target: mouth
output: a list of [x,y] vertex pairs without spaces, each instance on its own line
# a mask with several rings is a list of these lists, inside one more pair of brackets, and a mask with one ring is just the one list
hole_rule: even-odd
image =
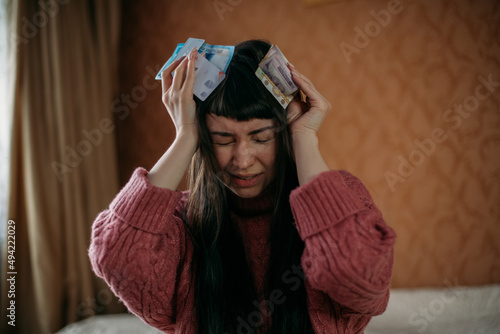
[[250,175],[232,175],[233,177],[244,180],[248,180],[257,176],[261,174],[252,174]]
[[230,174],[233,181],[237,186],[245,188],[254,186],[259,182],[260,178],[263,174],[264,173],[259,173],[257,174],[245,174],[247,175],[242,174],[238,174],[236,175]]

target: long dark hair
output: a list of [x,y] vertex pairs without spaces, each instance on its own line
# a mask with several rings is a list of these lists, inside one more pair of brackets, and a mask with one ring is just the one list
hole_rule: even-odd
[[252,276],[246,260],[242,239],[229,217],[227,202],[227,187],[216,177],[221,171],[215,158],[211,139],[206,122],[206,115],[210,113],[243,121],[255,118],[276,120],[279,130],[276,135],[278,146],[275,162],[276,178],[273,182],[275,203],[269,243],[271,252],[266,279],[266,294],[268,301],[270,291],[280,290],[286,300],[279,305],[273,305],[271,334],[303,334],[311,331],[304,281],[299,287],[292,290],[284,279],[284,274],[299,266],[304,246],[293,223],[293,218],[289,202],[289,194],[298,184],[297,175],[285,111],[253,73],[271,45],[265,41],[251,40],[236,45],[233,59],[226,72],[226,78],[214,92],[203,102],[197,100],[197,118],[199,129],[199,147],[193,158],[188,176],[190,193],[187,204],[186,217],[195,247],[193,262],[195,270],[195,293],[198,333],[209,334],[236,333],[241,320],[245,321],[250,313],[256,310],[254,301],[258,301]]

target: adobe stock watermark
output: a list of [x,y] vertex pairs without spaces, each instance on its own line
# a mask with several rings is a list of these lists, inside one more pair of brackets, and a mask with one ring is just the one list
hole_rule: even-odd
[[[285,303],[287,299],[286,292],[279,289],[275,289],[269,293],[269,299],[261,302],[254,300],[252,304],[255,306],[256,310],[252,312],[244,320],[240,315],[237,319],[238,325],[236,334],[255,334],[259,332],[258,328],[260,328],[264,323],[263,313],[268,314],[269,318],[273,313],[276,306]],[[301,266],[293,265],[291,269],[287,270],[282,274],[281,279],[283,283],[287,284],[290,291],[297,291],[303,283],[305,279],[305,274]],[[229,334],[228,332],[223,334]]]
[[463,288],[460,287],[456,278],[453,285],[447,278],[444,282],[447,287],[447,289],[440,294],[440,296],[435,298],[430,301],[426,307],[419,307],[418,311],[416,311],[409,315],[408,321],[411,326],[418,327],[417,332],[421,333],[425,331],[431,322],[435,321],[437,318],[439,316],[446,310],[447,306],[454,302],[460,295],[463,291]]
[[[82,163],[85,157],[91,155],[95,147],[99,146],[103,142],[105,135],[109,135],[114,131],[115,127],[112,119],[106,117],[101,119],[97,127],[91,130],[83,129],[81,133],[83,137],[74,147],[66,145],[64,152],[62,161],[52,161],[51,166],[59,181],[63,182],[65,174],[70,173]],[[131,110],[135,109],[138,105],[138,103],[144,101],[147,97],[150,91],[158,87],[160,83],[154,79],[161,67],[157,65],[156,70],[147,65],[146,70],[147,74],[142,78],[142,84],[134,87],[129,94],[122,93],[119,98],[115,99],[111,105],[112,112],[122,121],[129,116]]]
[[33,38],[37,36],[40,30],[47,25],[51,18],[52,18],[58,14],[61,5],[64,5],[70,2],[70,0],[48,0],[46,1],[38,1],[39,6],[40,10],[39,10],[32,15],[31,20],[24,16],[20,20],[20,35],[12,32],[11,39],[15,45],[26,44]]
[[[287,301],[287,293],[294,292],[298,290],[305,281],[307,275],[301,265],[293,264],[290,269],[286,269],[281,276],[281,281],[287,285],[286,291],[279,289],[275,289],[269,293],[269,299],[261,301],[260,303],[255,299],[252,304],[255,306],[255,311],[251,312],[244,320],[240,315],[237,319],[238,324],[236,334],[255,334],[260,333],[259,328],[264,325],[264,321],[263,314],[267,314],[270,318],[275,310],[276,306],[281,305]],[[314,259],[316,267],[329,268],[331,265],[327,256],[319,256]]]
[[[76,311],[79,318],[85,318],[90,317],[103,312],[108,305],[112,303],[115,297],[114,293],[108,288],[103,288],[98,291],[93,297],[88,297],[78,305]],[[106,278],[110,281],[116,282],[120,282],[120,290],[123,291],[128,289],[130,285],[134,284],[136,280],[136,276],[125,276],[122,272],[114,271]]]
[[[416,147],[406,156],[398,155],[399,164],[395,172],[387,171],[384,174],[386,181],[392,192],[396,190],[395,186],[399,183],[403,183],[415,173],[416,167],[420,166],[425,162],[426,158],[433,154],[436,150],[437,145],[445,142],[448,138],[447,130],[440,127],[437,127],[432,130],[430,136],[421,140],[417,139],[413,140]],[[463,120],[469,118],[471,114],[477,111],[481,103],[489,98],[500,85],[500,81],[493,81],[492,73],[486,78],[481,75],[476,78],[480,83],[475,88],[474,93],[465,97],[461,103],[455,103],[452,108],[446,109],[442,115],[442,121],[452,130],[457,130],[463,124]]]
[[226,12],[231,12],[244,1],[242,0],[214,0],[212,3],[213,7],[217,14],[221,22],[224,20],[224,16]]
[[110,304],[113,300],[114,294],[108,289],[101,289],[96,293],[96,297],[89,297],[84,301],[79,304],[77,308],[77,315],[81,318],[85,318],[93,316],[104,311],[105,307]]
[[366,48],[370,43],[372,39],[380,35],[383,29],[387,27],[392,22],[392,17],[402,12],[404,8],[400,1],[401,0],[389,0],[386,5],[386,9],[382,9],[378,11],[372,10],[369,12],[373,19],[369,21],[361,28],[357,26],[353,29],[355,33],[352,44],[348,43],[344,41],[339,44],[339,46],[348,64],[352,63],[352,55],[360,53],[362,49]]

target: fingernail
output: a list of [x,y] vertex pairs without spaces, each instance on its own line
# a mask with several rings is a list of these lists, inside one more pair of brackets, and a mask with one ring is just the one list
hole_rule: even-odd
[[293,68],[295,69],[295,67],[292,63],[288,62],[288,66],[289,65]]

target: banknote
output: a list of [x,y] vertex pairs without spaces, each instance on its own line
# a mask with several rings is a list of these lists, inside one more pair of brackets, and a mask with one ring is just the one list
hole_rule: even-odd
[[205,43],[198,49],[199,53],[205,56],[205,58],[225,73],[229,65],[234,53],[234,46],[216,45],[212,45]]
[[174,53],[170,56],[165,64],[163,64],[163,65],[158,73],[155,77],[155,80],[161,80],[161,75],[165,69],[173,63],[174,59],[177,55],[184,45],[184,43],[179,43],[175,49]]
[[271,80],[264,72],[260,67],[258,67],[255,73],[256,75],[259,79],[264,85],[267,89],[281,105],[285,109],[292,100],[294,96],[294,94],[290,95],[285,95]]
[[176,47],[176,48],[173,54],[172,55],[162,67],[158,73],[155,78],[157,80],[161,80],[161,74],[174,60],[178,54],[180,50],[181,50],[185,43],[179,43]]
[[288,61],[279,48],[274,44],[260,63],[255,73],[257,77],[261,80],[264,85],[272,94],[281,105],[286,108],[293,98],[298,89],[298,88],[294,83],[290,71],[287,66]]
[[173,62],[188,54],[194,46],[198,49],[198,53],[204,55],[207,60],[208,60],[218,68],[225,73],[229,65],[234,53],[234,46],[216,45],[211,45],[206,43],[201,39],[189,38],[186,43],[179,43],[172,55],[162,67],[154,79],[161,80],[161,73]]
[[198,49],[204,44],[204,40],[200,39],[190,38],[184,43],[178,44],[173,54],[162,67],[158,73],[155,78],[157,80],[161,80],[161,73],[173,62],[179,59],[184,56],[187,56],[190,51],[194,48]]
[[184,43],[179,43],[171,56],[163,66],[154,79],[161,80],[161,73],[173,62],[188,54],[193,48],[197,48],[199,55],[195,65],[195,81],[193,91],[194,95],[203,101],[207,98],[210,94],[220,83],[225,77],[225,73],[230,63],[234,53],[234,46],[216,45],[212,45],[205,43],[203,39],[190,38]]
[[287,66],[288,61],[279,48],[275,45],[273,45],[268,52],[264,58],[260,63],[259,66],[264,72],[271,80],[285,95],[289,95],[295,93],[298,89],[292,80],[292,76]]

